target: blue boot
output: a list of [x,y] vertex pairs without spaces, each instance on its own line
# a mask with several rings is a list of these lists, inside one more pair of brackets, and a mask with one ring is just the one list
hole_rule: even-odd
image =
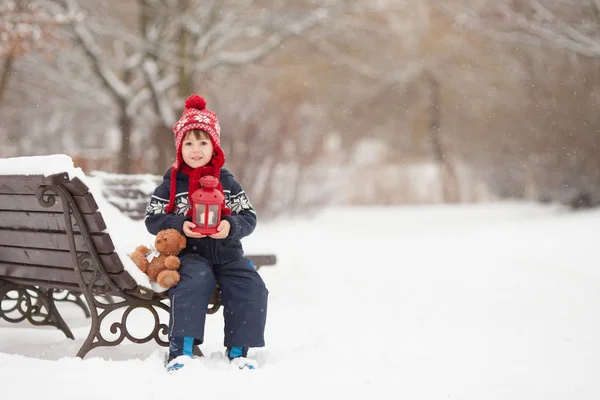
[[177,370],[183,367],[187,359],[191,359],[193,356],[194,337],[171,337],[169,345],[169,354],[167,362],[167,371],[172,371]]
[[257,363],[253,360],[247,358],[248,348],[247,346],[234,346],[227,348],[226,354],[230,361],[230,365],[236,365],[240,369],[255,369],[258,367]]

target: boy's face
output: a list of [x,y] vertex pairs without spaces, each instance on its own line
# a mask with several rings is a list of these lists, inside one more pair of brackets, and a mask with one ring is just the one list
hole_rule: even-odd
[[182,142],[182,158],[185,163],[192,168],[198,168],[207,165],[210,161],[213,155],[214,149],[211,141],[207,134],[203,132],[199,134],[195,134],[194,132],[188,132]]

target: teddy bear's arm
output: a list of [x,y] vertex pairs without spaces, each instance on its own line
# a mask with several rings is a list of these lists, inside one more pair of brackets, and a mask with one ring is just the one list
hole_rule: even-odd
[[144,255],[146,255],[151,252],[151,249],[143,245],[142,245],[135,247],[135,251],[142,253]]
[[148,268],[149,263],[144,252],[139,251],[136,249],[130,256],[130,258],[143,273],[146,273]]

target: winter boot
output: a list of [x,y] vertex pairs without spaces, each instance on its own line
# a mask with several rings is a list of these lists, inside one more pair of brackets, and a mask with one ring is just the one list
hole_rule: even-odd
[[232,347],[228,347],[226,353],[231,365],[235,365],[240,369],[255,369],[258,367],[257,363],[253,360],[247,358],[248,348],[247,346],[234,346]]
[[172,371],[177,370],[183,367],[186,361],[192,358],[194,353],[194,337],[171,337],[169,345],[169,353],[166,366],[168,371]]

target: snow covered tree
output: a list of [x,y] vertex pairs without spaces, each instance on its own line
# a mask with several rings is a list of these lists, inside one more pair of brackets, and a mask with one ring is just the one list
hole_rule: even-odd
[[54,42],[58,41],[56,31],[59,26],[71,20],[76,16],[62,13],[57,14],[53,12],[53,1],[19,0],[4,0],[0,5],[0,104],[7,86],[9,78],[15,58],[33,50],[49,50]]
[[574,0],[570,1],[558,0],[471,0],[462,4],[462,12],[457,21],[469,27],[481,29],[496,39],[511,42],[519,42],[535,46],[543,45],[576,53],[587,57],[600,58],[600,2],[596,0]]
[[534,199],[555,200],[568,204],[585,192],[589,202],[600,203],[600,162],[595,155],[600,147],[600,122],[597,117],[597,106],[599,77],[597,72],[600,65],[600,2],[595,0],[566,1],[558,0],[458,0],[445,4],[445,9],[452,14],[457,25],[490,38],[498,43],[504,43],[516,57],[518,68],[510,70],[504,81],[522,82],[521,96],[515,96],[522,104],[522,110],[512,110],[510,131],[494,140],[498,152],[489,154],[494,166],[489,175],[503,193],[513,196],[527,196]]
[[[123,23],[105,16],[101,19],[73,1],[65,0],[66,10],[86,15],[85,19],[74,21],[72,25],[74,38],[84,50],[95,72],[118,106],[121,143],[119,170],[127,173],[130,169],[132,151],[133,119],[147,104],[151,104],[159,126],[153,128],[155,149],[171,149],[164,144],[165,131],[169,131],[179,115],[184,98],[191,93],[198,84],[211,80],[220,68],[251,64],[276,51],[288,37],[300,35],[331,17],[330,13],[340,7],[341,2],[327,2],[322,5],[293,9],[259,7],[259,2],[174,0],[141,0],[127,12],[128,22]],[[171,157],[160,153],[155,163],[163,168]],[[130,23],[132,15],[137,23]],[[87,7],[99,7],[95,3]]]

